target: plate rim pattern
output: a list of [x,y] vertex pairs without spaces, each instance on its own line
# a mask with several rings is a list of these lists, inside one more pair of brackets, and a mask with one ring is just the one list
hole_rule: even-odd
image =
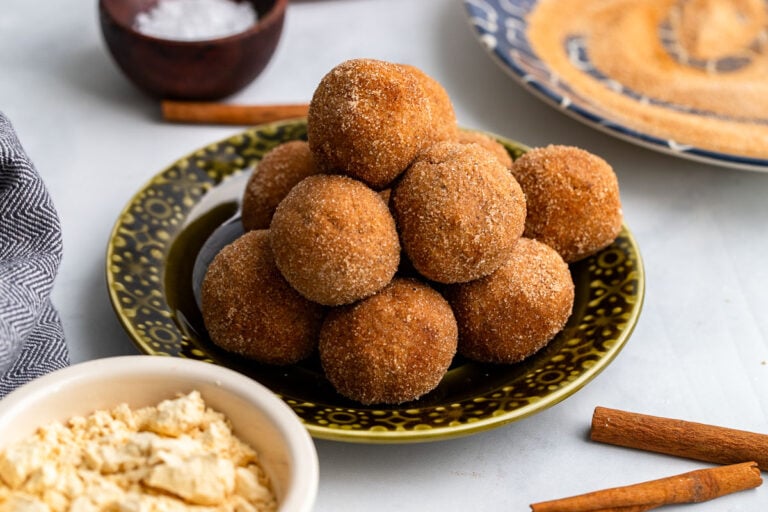
[[[511,56],[509,51],[503,51],[497,42],[503,37],[502,28],[505,24],[500,21],[509,11],[519,9],[519,17],[515,17],[516,23],[525,23],[522,14],[533,7],[539,0],[462,0],[467,21],[474,35],[486,52],[496,64],[526,90],[550,106],[574,119],[602,132],[628,142],[666,154],[708,164],[749,171],[768,172],[768,159],[759,158],[715,151],[651,135],[622,124],[602,114],[585,99],[586,104],[558,90],[553,78],[551,83],[531,75]],[[524,49],[529,59],[535,59],[537,64],[546,69],[546,64],[536,56],[529,47]],[[510,41],[505,38],[503,48],[518,50]],[[503,2],[508,9],[500,7]],[[493,48],[489,40],[495,41]]]

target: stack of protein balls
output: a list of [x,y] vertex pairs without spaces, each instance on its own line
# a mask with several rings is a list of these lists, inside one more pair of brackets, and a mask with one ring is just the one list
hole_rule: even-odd
[[539,351],[563,328],[573,308],[574,284],[567,264],[593,254],[613,242],[622,227],[622,216],[617,179],[607,162],[581,149],[556,145],[531,150],[513,163],[504,146],[486,134],[458,129],[450,98],[440,84],[413,66],[368,59],[343,61],[323,78],[313,94],[308,115],[308,141],[284,142],[265,155],[250,178],[243,197],[242,216],[245,234],[221,250],[209,267],[202,288],[203,319],[213,342],[226,350],[269,364],[294,364],[318,351],[324,374],[339,393],[364,404],[405,402],[418,398],[438,386],[457,352],[468,359],[489,363],[516,363]]

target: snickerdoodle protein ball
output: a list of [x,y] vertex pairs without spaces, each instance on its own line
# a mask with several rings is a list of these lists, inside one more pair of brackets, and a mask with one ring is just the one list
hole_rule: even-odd
[[267,152],[255,168],[246,185],[242,202],[242,223],[245,230],[262,229],[268,229],[275,209],[291,188],[304,178],[319,173],[319,169],[315,163],[306,141],[296,140],[282,143]]
[[451,140],[456,138],[459,131],[455,114],[452,102],[447,92],[439,82],[419,68],[411,65],[401,65],[408,71],[412,73],[419,81],[427,95],[430,105],[431,124],[431,129],[434,135],[434,141]]
[[388,284],[396,272],[400,257],[400,246],[395,224],[389,209],[379,194],[361,182],[346,176],[318,174],[304,179],[292,189],[278,206],[270,223],[270,240],[276,264],[288,282],[307,299],[329,306],[347,304],[373,294]]
[[477,143],[493,153],[506,168],[511,168],[513,162],[512,158],[503,145],[498,141],[486,133],[477,131],[459,130],[456,136],[456,141],[463,143]]
[[517,242],[511,257],[498,269],[488,276],[472,282],[452,285],[446,293],[456,317],[459,330],[458,352],[469,359],[492,363],[515,363],[523,360],[540,350],[564,327],[572,311],[574,299],[574,284],[568,266],[555,250],[543,243],[527,238],[520,238]]
[[205,326],[213,343],[226,350],[264,363],[282,365],[295,363],[307,357],[314,351],[325,308],[304,298],[287,283],[275,265],[269,244],[267,230],[254,230],[246,233],[222,249],[209,265],[203,281],[201,292],[201,308]]
[[431,101],[415,73],[398,64],[372,59],[353,59],[340,63],[323,77],[313,93],[308,112],[308,142],[320,170],[345,174],[363,181],[376,190],[386,188],[410,163],[418,152],[435,140],[436,134],[431,128]]
[[529,150],[514,162],[511,171],[524,191],[528,208],[524,236],[542,241],[557,250],[566,262],[574,262],[596,253],[613,242],[622,228],[623,217],[617,178],[611,166],[603,159],[585,150],[570,146],[550,145]]
[[364,404],[395,404],[417,399],[436,387],[447,371],[456,352],[457,342],[457,325],[449,304],[441,295],[427,285],[415,279],[395,278],[388,286],[378,293],[354,304],[331,309],[321,329],[319,350],[322,366],[327,377],[338,392],[346,397]]
[[435,144],[421,153],[399,181],[393,191],[391,203],[404,250],[414,267],[426,278],[441,283],[453,283],[470,281],[489,274],[498,268],[509,256],[524,227],[526,208],[523,192],[507,168],[502,165],[494,155],[480,145],[447,141]]

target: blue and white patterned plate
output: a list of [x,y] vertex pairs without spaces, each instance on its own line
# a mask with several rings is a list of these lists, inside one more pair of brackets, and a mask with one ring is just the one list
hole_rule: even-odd
[[[547,64],[538,57],[532,48],[527,36],[527,16],[538,4],[539,0],[463,0],[466,14],[478,40],[498,64],[529,91],[560,111],[592,127],[619,138],[651,149],[676,156],[727,167],[768,172],[768,159],[757,158],[735,154],[714,151],[651,135],[627,126],[598,105],[595,101],[576,92],[572,86],[551,70]],[[615,84],[609,84],[610,78],[602,76],[584,56],[578,36],[565,41],[569,48],[570,58],[579,60],[578,64],[597,80],[606,80],[606,86],[616,90]],[[622,94],[638,101],[650,101],[622,87]],[[711,114],[689,110],[687,114],[706,116]],[[659,102],[655,106],[665,106]]]

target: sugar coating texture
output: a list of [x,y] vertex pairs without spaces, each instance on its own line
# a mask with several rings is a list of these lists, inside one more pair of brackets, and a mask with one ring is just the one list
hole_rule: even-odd
[[601,158],[580,148],[566,146],[550,145],[528,151],[513,163],[512,172],[525,193],[528,208],[524,236],[542,241],[557,250],[566,262],[574,262],[596,253],[611,244],[622,229],[623,217],[617,177],[609,164]]
[[410,73],[418,80],[425,92],[430,105],[430,109],[429,113],[431,117],[430,129],[433,141],[453,140],[459,135],[459,131],[455,113],[451,99],[444,87],[439,82],[419,68],[411,65],[402,64],[405,70]]
[[568,266],[554,249],[536,240],[522,238],[517,241],[511,258],[492,274],[476,281],[451,286],[447,294],[457,320],[459,331],[458,352],[469,359],[492,363],[515,363],[523,360],[540,350],[563,328],[572,311],[574,299],[574,284]]
[[339,64],[323,77],[313,93],[308,112],[308,142],[318,164],[323,171],[342,173],[361,180],[376,190],[385,188],[404,171],[419,151],[436,140],[436,134],[431,129],[432,117],[430,100],[419,79],[410,71],[398,64],[371,59],[352,59]]
[[203,319],[211,340],[218,346],[226,350],[265,363],[282,365],[295,363],[311,355],[316,347],[319,330],[324,314],[324,308],[306,299],[291,287],[283,277],[275,264],[266,230],[255,230],[246,233],[221,250],[210,264],[203,281],[201,292]]
[[353,305],[332,309],[321,330],[319,351],[325,374],[340,394],[364,404],[384,403],[395,404],[417,399],[436,387],[447,371],[456,352],[458,331],[453,313],[448,303],[441,295],[424,283],[411,279],[397,278],[380,292]]
[[729,56],[743,54],[744,50],[751,47],[761,36],[768,22],[768,11],[763,0],[690,0],[679,5],[677,15],[672,25],[679,44],[683,47],[691,58],[703,60],[727,58]]
[[287,194],[293,186],[306,177],[319,173],[319,169],[315,163],[306,141],[295,140],[282,143],[266,153],[254,170],[248,181],[243,195],[242,206],[242,223],[245,230],[262,229],[268,229],[275,209],[279,203]]
[[76,416],[63,423],[57,422],[42,426],[32,435],[7,446],[0,453],[0,510],[65,512],[72,511],[120,510],[125,512],[199,510],[258,512],[277,510],[276,498],[256,452],[234,435],[228,420],[224,415],[208,407],[197,390],[160,403],[155,406],[133,409],[124,403],[111,410],[98,410],[86,416]]
[[513,161],[509,153],[502,144],[488,134],[482,132],[465,130],[459,130],[456,135],[456,141],[463,143],[477,143],[495,155],[502,165],[509,169],[512,165]]
[[305,297],[318,303],[330,306],[347,304],[376,293],[392,280],[399,264],[400,246],[394,220],[384,200],[373,190],[360,181],[342,175],[315,175],[305,179],[295,186],[277,207],[270,226],[270,241],[277,266],[290,284]]
[[414,267],[426,278],[442,283],[453,283],[470,281],[490,274],[508,258],[517,239],[522,235],[526,211],[525,199],[521,188],[510,173],[493,154],[479,145],[447,141],[438,143],[421,153],[405,173],[394,189],[391,202],[404,249]]

